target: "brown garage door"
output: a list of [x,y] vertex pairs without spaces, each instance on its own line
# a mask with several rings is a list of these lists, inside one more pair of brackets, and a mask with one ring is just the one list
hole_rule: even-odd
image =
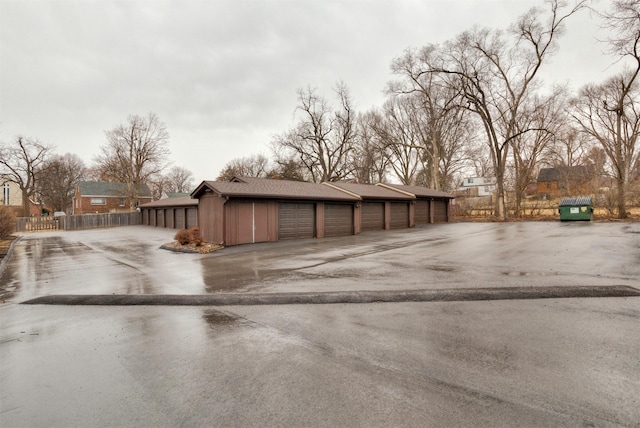
[[189,228],[196,227],[197,225],[197,208],[187,208],[186,213],[187,218],[186,219],[186,223],[185,228]]
[[324,226],[325,236],[329,237],[332,236],[347,236],[353,234],[353,206],[348,204],[325,204],[324,211]]
[[448,221],[447,215],[447,211],[448,201],[444,200],[434,200],[434,221],[437,223],[442,223]]
[[430,202],[427,200],[417,200],[415,205],[415,209],[414,218],[415,224],[428,224],[430,219],[429,210],[429,206]]
[[315,207],[313,203],[278,203],[278,239],[294,239],[313,238],[315,235]]
[[143,209],[143,225],[150,225],[149,218],[149,209]]
[[159,227],[165,227],[164,216],[164,209],[157,209],[156,212],[156,226]]
[[380,202],[362,202],[362,230],[379,230],[384,229],[384,203]]
[[185,227],[185,208],[177,208],[175,211],[175,228],[180,229],[184,229]]
[[165,224],[167,228],[174,228],[174,210],[173,208],[169,208],[165,210]]
[[391,212],[390,225],[391,229],[407,228],[409,223],[409,208],[408,203],[404,202],[391,202]]

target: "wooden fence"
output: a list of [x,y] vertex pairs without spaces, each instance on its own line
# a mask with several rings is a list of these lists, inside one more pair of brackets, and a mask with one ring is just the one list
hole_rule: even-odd
[[126,213],[112,213],[96,214],[70,215],[58,217],[44,216],[46,217],[26,217],[18,218],[16,228],[16,232],[35,231],[62,230],[78,230],[113,227],[133,225],[141,225],[141,214],[138,212],[128,212]]

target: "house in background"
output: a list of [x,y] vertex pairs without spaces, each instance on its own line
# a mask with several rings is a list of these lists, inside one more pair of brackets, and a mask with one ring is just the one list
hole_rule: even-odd
[[[73,214],[88,214],[118,212],[126,212],[130,211],[131,202],[127,195],[127,185],[124,183],[118,183],[87,181],[80,181],[77,185],[73,200]],[[142,204],[148,203],[152,201],[152,196],[150,188],[145,184],[140,186],[139,192],[140,198],[132,204],[137,207]]]
[[[0,182],[0,187],[1,191],[0,198],[0,205],[9,207],[18,218],[24,216],[22,196],[22,193],[19,187],[16,183],[10,181]],[[37,203],[30,199],[29,204],[29,216],[38,216],[41,212],[41,208]]]
[[455,194],[461,196],[477,197],[480,196],[492,196],[496,188],[496,184],[497,182],[496,177],[468,177],[470,178],[465,178],[456,190]]
[[190,192],[169,192],[163,191],[160,197],[160,199],[174,198],[181,197],[185,197],[190,196]]
[[566,196],[587,195],[593,194],[598,187],[599,177],[596,177],[596,171],[594,165],[581,165],[577,166],[562,166],[551,168],[544,168],[540,169],[537,180],[537,193],[539,198],[543,200],[549,200]]

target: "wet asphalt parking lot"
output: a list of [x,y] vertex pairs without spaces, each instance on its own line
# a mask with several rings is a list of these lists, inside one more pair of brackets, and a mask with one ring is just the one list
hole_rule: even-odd
[[567,298],[346,304],[296,304],[225,306],[102,306],[22,305],[27,300],[50,295],[166,295],[314,293],[375,292],[525,288],[626,287],[640,290],[640,224],[636,223],[455,223],[402,231],[372,232],[350,237],[232,247],[210,255],[171,253],[158,247],[171,240],[175,231],[140,226],[100,230],[27,234],[17,243],[0,276],[0,426],[640,426],[640,297]]

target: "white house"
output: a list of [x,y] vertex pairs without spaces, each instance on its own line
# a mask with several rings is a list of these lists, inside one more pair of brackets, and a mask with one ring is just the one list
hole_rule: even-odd
[[460,185],[456,190],[461,194],[465,194],[469,196],[491,196],[496,189],[496,177],[470,177],[464,179]]

